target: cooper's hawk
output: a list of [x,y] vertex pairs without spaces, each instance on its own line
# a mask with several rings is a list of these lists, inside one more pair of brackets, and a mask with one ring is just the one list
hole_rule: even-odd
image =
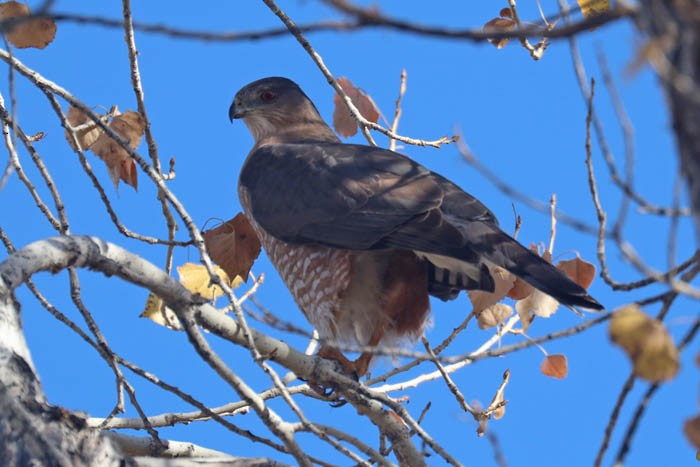
[[[561,272],[500,230],[493,214],[482,203],[445,178],[398,153],[374,147],[341,143],[297,84],[286,78],[270,77],[248,84],[237,93],[229,110],[230,119],[242,118],[256,141],[242,168],[238,185],[240,201],[269,256],[304,314],[323,339],[374,346],[421,335],[429,310],[429,294],[446,301],[455,298],[461,290],[493,291],[495,285],[487,265],[499,265],[565,305],[602,310],[602,306]],[[359,376],[366,372],[372,355],[366,352],[353,365]],[[339,353],[324,347],[320,353],[348,363]]]

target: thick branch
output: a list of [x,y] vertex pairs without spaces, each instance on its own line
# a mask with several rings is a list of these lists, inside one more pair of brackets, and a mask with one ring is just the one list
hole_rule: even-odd
[[[11,291],[35,273],[41,271],[56,272],[68,267],[86,268],[104,273],[108,276],[115,275],[125,280],[149,289],[160,297],[181,319],[193,315],[201,326],[230,341],[243,346],[248,343],[238,323],[229,317],[223,315],[207,303],[200,303],[184,287],[163,271],[145,260],[115,245],[93,237],[81,236],[62,236],[35,242],[17,251],[0,265],[0,297],[9,297]],[[339,394],[355,406],[359,412],[369,417],[392,442],[397,456],[409,465],[424,465],[423,458],[411,441],[409,431],[403,423],[380,403],[381,395],[370,390],[350,378],[337,373],[332,363],[318,357],[310,357],[294,349],[285,343],[251,329],[253,339],[260,354],[285,366],[300,377],[338,388]]]

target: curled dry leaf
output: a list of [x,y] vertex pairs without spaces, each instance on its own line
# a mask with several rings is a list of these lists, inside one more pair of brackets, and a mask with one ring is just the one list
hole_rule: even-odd
[[[91,146],[91,150],[107,164],[109,174],[115,186],[118,187],[119,181],[122,180],[136,189],[138,188],[136,164],[129,154],[120,144],[104,132]],[[145,120],[139,112],[127,111],[125,113],[116,117],[110,122],[109,127],[122,137],[128,141],[129,147],[133,150],[138,147],[145,129]]]
[[479,316],[482,311],[501,301],[512,287],[515,277],[513,274],[502,268],[497,266],[489,266],[489,270],[494,281],[495,287],[493,292],[488,292],[475,290],[467,292],[472,304],[474,313]]
[[[512,31],[515,27],[515,22],[511,17],[511,12],[509,8],[503,8],[500,13],[501,17],[494,18],[483,25],[484,32],[497,32]],[[502,49],[511,40],[508,38],[489,38],[488,41],[498,49]]]
[[610,10],[610,0],[576,0],[579,6],[584,17],[587,18],[606,12]]
[[589,288],[593,281],[596,273],[596,266],[577,257],[571,260],[563,260],[557,263],[556,267],[566,274],[570,279],[580,286],[585,289]]
[[[95,125],[88,128],[76,131],[75,134],[79,144],[82,150],[88,150],[103,132],[97,125]],[[78,127],[90,121],[86,115],[78,108],[72,105],[68,108],[67,117],[68,123],[73,127]],[[67,129],[65,132],[66,138],[70,146],[76,151],[75,147]]]
[[203,233],[206,248],[212,260],[226,272],[228,276],[234,278],[238,277],[246,282],[252,265],[259,255],[261,250],[261,245],[257,235],[250,224],[245,214],[239,213],[235,217],[215,228]]
[[[57,27],[54,21],[49,18],[32,18],[11,27],[7,35],[8,41],[17,48],[35,48],[42,49],[52,42],[56,33]],[[0,3],[0,20],[5,20],[24,17],[30,15],[30,11],[29,7],[21,3],[14,1]]]
[[483,330],[494,327],[504,322],[508,317],[512,315],[513,311],[512,307],[506,304],[497,303],[483,310],[478,316],[478,327]]
[[144,310],[140,315],[140,317],[147,318],[160,325],[175,330],[182,330],[184,328],[179,320],[173,310],[165,306],[162,299],[151,292],[148,296]]
[[637,304],[631,304],[623,307],[615,311],[609,326],[609,335],[612,341],[621,347],[632,361],[634,374],[651,382],[658,382],[673,378],[679,369],[679,359],[678,352],[671,338],[663,324],[645,314]]
[[[364,118],[374,123],[378,122],[380,112],[371,97],[362,90],[354,86],[350,80],[344,77],[337,78],[337,82]],[[334,100],[333,125],[338,134],[344,137],[349,137],[355,135],[358,130],[357,122],[353,117],[340,96],[335,92]]]
[[568,373],[568,368],[566,356],[562,354],[547,355],[541,365],[541,371],[544,375],[559,379],[562,379],[566,377]]

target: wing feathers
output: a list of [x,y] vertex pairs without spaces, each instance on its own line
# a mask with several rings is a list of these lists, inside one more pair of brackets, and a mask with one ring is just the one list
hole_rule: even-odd
[[495,217],[483,204],[448,180],[429,171],[415,162],[397,153],[372,147],[324,142],[305,142],[264,146],[251,152],[242,170],[239,183],[250,195],[252,214],[260,226],[273,236],[290,243],[316,243],[338,248],[357,250],[396,248],[413,251],[429,260],[429,292],[442,299],[454,298],[456,291],[467,289],[493,290],[494,284],[484,261],[503,267],[564,304],[595,309],[603,308],[580,287],[551,265],[525,248],[499,229]]

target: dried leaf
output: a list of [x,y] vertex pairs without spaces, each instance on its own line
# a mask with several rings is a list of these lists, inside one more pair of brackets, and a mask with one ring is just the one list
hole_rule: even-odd
[[535,289],[529,296],[522,300],[516,301],[516,310],[521,317],[521,321],[524,315],[533,314],[540,317],[547,318],[556,312],[559,306],[559,302],[552,297],[537,289]]
[[474,313],[479,316],[482,311],[501,301],[512,287],[515,280],[515,276],[503,268],[496,266],[489,266],[489,270],[494,281],[495,285],[494,292],[488,292],[475,290],[467,292],[472,304]]
[[[523,330],[525,332],[536,316],[547,318],[556,312],[559,306],[559,302],[556,299],[533,287],[533,291],[526,297],[516,302],[515,306],[516,310],[520,317],[523,324]],[[551,252],[545,249],[541,256],[546,261],[551,263],[552,259]],[[533,253],[538,254],[538,249],[537,245],[533,244],[529,247]]]
[[493,407],[498,404],[503,404],[493,412],[493,419],[501,419],[505,414],[506,410],[506,406],[505,402],[507,402],[504,395],[506,387],[509,381],[510,375],[510,371],[506,370],[504,374],[504,380],[488,407]]
[[596,271],[596,266],[577,257],[571,260],[563,260],[557,263],[556,267],[565,273],[570,279],[583,288],[586,289],[591,285],[594,279]]
[[[515,300],[522,300],[531,295],[535,288],[531,285],[522,279],[517,276],[512,288],[508,292],[507,296]],[[539,256],[539,250],[536,244],[531,244],[529,248],[530,251]]]
[[561,354],[556,354],[554,355],[548,355],[543,361],[541,365],[541,371],[544,375],[559,379],[562,379],[566,377],[568,372],[568,368],[566,356]]
[[[107,164],[109,174],[116,188],[121,180],[137,189],[138,185],[136,163],[122,146],[104,132],[91,146],[91,150]],[[128,141],[129,147],[133,150],[138,147],[145,129],[145,121],[142,115],[133,111],[126,111],[125,113],[114,118],[109,125],[115,132]]]
[[531,294],[535,289],[534,287],[522,279],[517,276],[512,287],[508,292],[507,297],[516,300],[521,300],[525,298]]
[[[211,279],[205,266],[193,263],[185,263],[177,268],[179,279],[181,284],[190,291],[210,300],[214,300],[225,293],[220,287],[211,283]],[[229,277],[223,269],[214,265],[214,270],[225,283],[230,283]]]
[[182,325],[174,312],[164,304],[161,298],[151,293],[149,293],[144,310],[139,317],[147,318],[160,325],[170,329],[179,330],[185,329]]
[[206,248],[213,261],[218,265],[231,277],[247,281],[248,276],[252,265],[259,255],[261,250],[260,241],[244,213],[239,213],[232,219],[215,228],[203,233]]
[[[378,122],[380,112],[373,100],[362,90],[354,86],[350,80],[344,77],[336,79],[338,83],[364,118],[374,123]],[[358,130],[357,123],[347,108],[345,104],[339,95],[335,92],[334,99],[333,124],[337,133],[344,137],[349,137],[355,135]]]
[[504,322],[508,317],[512,315],[513,311],[512,307],[508,305],[500,303],[497,303],[483,310],[478,317],[478,325],[480,329],[485,330],[496,326]]
[[[81,130],[75,132],[77,140],[80,145],[82,150],[88,150],[103,132],[97,125]],[[78,108],[72,105],[68,108],[67,117],[68,122],[73,127],[78,127],[91,120]],[[70,146],[76,151],[75,147],[68,131],[65,131],[66,138]]]
[[500,10],[499,15],[502,18],[512,18],[512,12],[510,8],[508,7],[507,7]]
[[576,0],[579,6],[584,17],[587,18],[606,12],[610,10],[610,0]]
[[679,369],[679,361],[678,352],[671,338],[663,324],[645,314],[638,305],[632,304],[623,307],[615,311],[609,327],[609,335],[612,341],[621,347],[632,361],[634,373],[638,376],[652,382],[658,382],[673,378]]
[[[483,29],[484,32],[499,32],[510,31],[515,28],[515,22],[509,18],[499,17],[491,20],[484,24]],[[488,41],[498,49],[502,49],[511,40],[508,38],[494,38],[496,39],[489,38]]]
[[700,414],[698,416],[688,419],[684,423],[683,430],[686,437],[695,448],[700,450]]
[[[33,18],[11,27],[7,35],[7,40],[17,48],[35,48],[42,49],[52,42],[56,33],[57,27],[53,19],[47,18]],[[29,7],[21,3],[14,1],[9,2],[0,3],[0,20],[5,20],[13,18],[18,18],[31,15]]]

